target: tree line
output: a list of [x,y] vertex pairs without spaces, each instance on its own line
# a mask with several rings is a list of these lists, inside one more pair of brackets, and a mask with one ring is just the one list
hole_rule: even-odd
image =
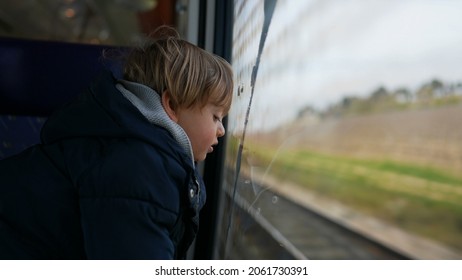
[[427,108],[462,103],[462,82],[454,83],[445,83],[438,79],[433,79],[413,91],[407,88],[402,87],[392,90],[387,89],[385,86],[380,86],[364,97],[360,97],[356,94],[345,95],[341,100],[320,111],[309,105],[301,109],[298,113],[298,118],[302,118],[306,116],[316,116],[322,118],[340,117],[352,115],[360,115],[402,110]]

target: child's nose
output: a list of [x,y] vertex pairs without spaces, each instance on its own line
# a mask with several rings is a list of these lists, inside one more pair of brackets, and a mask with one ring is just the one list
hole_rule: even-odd
[[217,137],[221,137],[225,135],[225,129],[222,123],[223,122],[219,122],[219,125],[217,131]]

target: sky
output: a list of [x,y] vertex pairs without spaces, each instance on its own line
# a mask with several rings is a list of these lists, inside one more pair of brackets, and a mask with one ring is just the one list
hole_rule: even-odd
[[[462,20],[460,16],[462,9],[462,0],[325,0],[315,1],[279,0],[274,13],[262,57],[252,105],[250,127],[256,129],[269,129],[294,118],[300,109],[308,105],[321,109],[340,100],[346,95],[365,96],[381,85],[391,90],[401,87],[405,87],[412,90],[434,78],[449,82],[462,81]],[[237,115],[241,115],[248,103],[249,92],[235,102]],[[238,120],[242,122],[242,115]]]

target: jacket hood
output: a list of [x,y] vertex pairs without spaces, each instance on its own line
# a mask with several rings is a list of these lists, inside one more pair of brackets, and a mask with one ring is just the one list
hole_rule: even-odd
[[189,158],[191,157],[166,128],[159,127],[150,122],[116,87],[117,81],[111,73],[105,71],[98,76],[89,88],[72,101],[51,115],[44,125],[41,132],[41,139],[43,144],[48,144],[66,139],[92,137],[131,138],[135,138],[149,143],[159,148],[165,149],[167,146]]
[[116,87],[138,110],[149,122],[164,128],[168,130],[174,138],[190,156],[193,160],[193,153],[191,144],[189,138],[183,128],[170,119],[163,107],[161,100],[161,96],[155,91],[149,87],[142,84],[123,80],[120,79]]

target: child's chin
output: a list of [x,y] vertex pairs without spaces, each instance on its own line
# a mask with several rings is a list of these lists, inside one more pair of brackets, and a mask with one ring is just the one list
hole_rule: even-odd
[[207,154],[202,155],[204,156],[195,157],[195,161],[197,162],[204,161],[206,158]]

